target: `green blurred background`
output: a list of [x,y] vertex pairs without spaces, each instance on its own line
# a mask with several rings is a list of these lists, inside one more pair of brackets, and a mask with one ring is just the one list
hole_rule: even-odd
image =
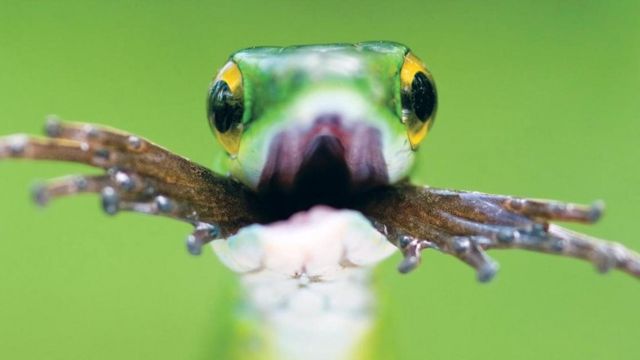
[[[440,98],[439,116],[434,130],[422,150],[416,180],[437,186],[585,202],[603,198],[609,205],[605,219],[596,227],[571,227],[640,248],[637,228],[640,205],[640,123],[640,3],[636,1],[453,1],[431,2],[301,1],[257,2],[2,1],[0,5],[0,134],[41,131],[44,115],[54,113],[68,119],[103,123],[142,135],[201,163],[210,164],[218,150],[204,118],[204,99],[209,80],[233,50],[249,46],[339,42],[385,39],[406,43],[429,64],[436,77]],[[70,164],[1,162],[0,173],[0,359],[224,359],[229,355],[230,326],[238,293],[233,275],[209,251],[199,258],[188,256],[182,245],[189,225],[127,213],[111,218],[100,212],[96,196],[59,200],[43,211],[30,203],[28,189],[34,180],[95,170]],[[422,268],[406,277],[396,273],[397,255],[378,270],[378,288],[382,299],[383,337],[376,345],[380,359],[639,359],[640,289],[637,280],[618,272],[599,277],[588,264],[529,252],[493,252],[502,267],[498,277],[489,285],[476,284],[473,272],[456,260],[434,252],[426,253]]]

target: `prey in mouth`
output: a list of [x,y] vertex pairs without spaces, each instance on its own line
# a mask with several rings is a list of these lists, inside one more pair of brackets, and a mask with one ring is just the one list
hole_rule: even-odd
[[[255,226],[271,227],[267,232],[245,231],[249,234],[288,234],[287,226],[305,229],[312,233],[336,212],[346,215],[337,220],[352,219],[348,224],[369,225],[358,237],[371,238],[383,236],[405,256],[398,269],[405,273],[419,265],[421,250],[432,249],[451,255],[473,268],[479,281],[491,280],[499,267],[486,253],[492,249],[524,249],[589,260],[602,272],[615,267],[640,278],[640,255],[622,246],[574,233],[552,223],[558,221],[593,223],[599,219],[603,208],[599,202],[591,206],[417,186],[406,181],[417,149],[434,124],[437,105],[435,83],[430,71],[405,45],[380,41],[351,44],[248,48],[234,53],[212,81],[207,100],[208,123],[228,158],[228,168],[213,171],[135,135],[97,125],[49,120],[45,127],[46,137],[15,135],[0,138],[0,159],[13,158],[70,161],[104,169],[100,175],[66,177],[42,184],[34,189],[34,199],[41,205],[56,197],[88,192],[100,194],[102,207],[109,214],[126,211],[166,216],[189,223],[195,228],[186,243],[191,254],[199,254],[203,245],[217,239],[227,239]],[[353,260],[340,265],[351,266]]]
[[[50,118],[45,127],[46,138],[19,134],[0,138],[0,159],[23,159],[69,161],[104,169],[103,174],[68,176],[40,184],[34,188],[33,199],[41,206],[56,198],[83,193],[96,193],[100,195],[102,208],[109,214],[127,211],[168,217],[192,224],[194,229],[187,239],[187,249],[193,254],[200,254],[203,245],[217,239],[228,238],[253,225],[265,226],[274,223],[273,232],[286,235],[287,220],[299,230],[300,217],[290,220],[273,218],[271,211],[274,205],[257,196],[255,191],[231,178],[217,174],[202,166],[132,134],[92,124],[62,122]],[[620,244],[597,239],[565,229],[553,223],[557,221],[594,223],[601,217],[603,208],[601,202],[590,206],[547,200],[537,200],[501,195],[439,189],[402,182],[396,185],[380,186],[353,197],[349,205],[350,210],[321,210],[311,214],[328,214],[334,211],[346,211],[355,224],[362,224],[363,220],[403,253],[404,259],[398,269],[403,273],[414,269],[420,262],[420,253],[426,249],[434,249],[454,257],[475,269],[478,280],[487,281],[492,279],[499,267],[486,253],[493,249],[522,249],[582,259],[593,263],[601,273],[615,268],[640,278],[640,255]],[[376,252],[378,260],[389,254],[385,249]],[[341,266],[351,266],[348,261]]]

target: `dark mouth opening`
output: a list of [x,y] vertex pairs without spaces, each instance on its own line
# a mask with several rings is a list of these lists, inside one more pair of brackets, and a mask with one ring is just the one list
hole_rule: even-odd
[[303,131],[296,130],[283,132],[274,138],[270,146],[270,152],[258,186],[259,194],[269,206],[268,212],[276,219],[285,219],[294,213],[308,209],[316,205],[326,205],[336,208],[350,208],[357,196],[370,189],[388,184],[387,168],[382,154],[380,132],[367,125],[357,124],[347,129],[337,116],[319,118],[310,129]]
[[348,166],[344,158],[344,148],[335,138],[324,136],[316,139],[313,150],[304,160],[299,170],[295,175],[292,186],[284,186],[279,182],[277,177],[273,177],[270,183],[261,189],[260,194],[267,198],[266,204],[273,204],[271,211],[276,218],[284,218],[296,212],[307,209],[315,205],[323,204],[338,208],[348,207],[353,191],[351,184]]

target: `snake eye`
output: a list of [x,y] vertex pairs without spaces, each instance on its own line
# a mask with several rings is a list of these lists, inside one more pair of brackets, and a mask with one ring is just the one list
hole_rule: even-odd
[[431,75],[424,64],[413,54],[410,51],[405,57],[403,65],[400,73],[401,89],[402,111],[402,120],[407,129],[407,134],[412,148],[416,149],[420,143],[426,136],[434,121],[437,105],[437,97],[435,84]]
[[238,154],[243,127],[242,121],[244,110],[243,88],[242,83],[242,76],[238,67],[234,62],[229,61],[220,71],[214,81],[212,86],[209,91],[207,107],[207,113],[210,126],[219,141],[228,153],[233,154]]

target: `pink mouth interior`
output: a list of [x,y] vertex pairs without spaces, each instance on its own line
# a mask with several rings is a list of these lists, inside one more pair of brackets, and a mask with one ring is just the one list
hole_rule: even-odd
[[324,204],[340,207],[352,196],[363,191],[388,183],[387,169],[381,149],[381,138],[379,130],[363,122],[356,122],[346,126],[339,116],[330,115],[318,118],[310,128],[296,128],[283,131],[272,140],[267,162],[261,175],[259,191],[267,196],[277,197],[278,201],[286,202],[295,209],[305,209],[317,204]]

